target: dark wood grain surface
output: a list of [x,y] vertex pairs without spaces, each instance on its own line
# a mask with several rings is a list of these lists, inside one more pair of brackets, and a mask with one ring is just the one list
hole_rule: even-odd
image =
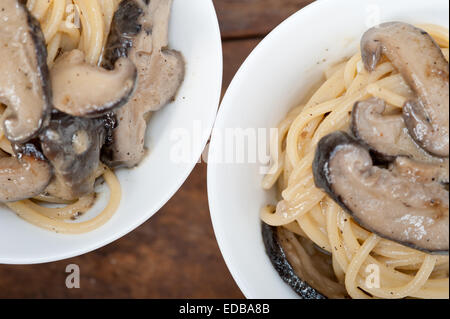
[[[131,233],[117,241],[103,248],[82,256],[58,262],[39,265],[23,266],[0,265],[0,298],[244,298],[228,271],[221,255],[214,236],[208,208],[206,185],[206,164],[199,164],[179,191],[153,218]],[[287,17],[312,1],[308,0],[214,0],[222,32],[224,55],[224,92],[241,64],[252,50],[266,34]],[[81,289],[67,289],[65,285],[66,274],[65,269],[68,264],[76,264],[80,266],[81,274]]]

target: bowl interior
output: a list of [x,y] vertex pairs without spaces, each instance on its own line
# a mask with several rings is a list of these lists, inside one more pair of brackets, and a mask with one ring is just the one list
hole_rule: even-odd
[[[170,44],[172,48],[182,52],[187,64],[186,77],[175,101],[154,115],[150,122],[146,142],[149,152],[143,163],[133,170],[121,170],[117,171],[122,187],[123,197],[118,211],[109,222],[102,227],[90,233],[79,235],[64,235],[42,230],[22,220],[4,206],[0,206],[0,263],[27,264],[54,261],[82,254],[107,244],[131,231],[149,218],[163,206],[180,187],[194,167],[207,141],[215,119],[220,96],[222,76],[222,56],[220,32],[216,15],[212,1],[198,0],[174,0],[170,25]],[[100,202],[83,218],[90,218],[98,213],[106,203],[108,196],[107,188],[103,188]],[[185,150],[180,155],[179,149]]]
[[250,298],[292,298],[299,297],[280,278],[272,266],[266,254],[262,240],[259,216],[259,211],[264,205],[276,203],[274,192],[264,192],[260,186],[263,176],[261,172],[262,163],[236,163],[228,164],[221,160],[221,154],[224,150],[222,141],[227,129],[242,128],[274,128],[285,117],[287,112],[303,99],[317,82],[322,78],[324,70],[357,51],[362,34],[370,27],[381,22],[397,20],[413,23],[432,23],[448,27],[449,19],[448,2],[436,0],[424,1],[399,0],[395,1],[385,0],[350,0],[344,1],[320,0],[303,9],[284,22],[262,41],[245,62],[235,77],[223,100],[216,123],[210,148],[208,171],[208,190],[211,214],[216,236],[224,258],[234,278],[245,295]]

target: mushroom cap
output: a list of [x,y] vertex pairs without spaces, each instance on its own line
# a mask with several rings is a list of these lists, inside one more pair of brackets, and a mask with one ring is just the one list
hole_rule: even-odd
[[74,116],[91,117],[99,117],[110,111],[120,107],[127,103],[130,98],[133,94],[136,86],[137,74],[135,65],[128,58],[121,58],[116,61],[114,70],[109,70],[86,63],[84,53],[79,50],[74,50],[64,54],[56,60],[51,72],[53,92],[54,92],[54,107],[60,111]]
[[37,136],[42,129],[48,122],[50,115],[52,97],[51,86],[47,64],[47,51],[44,37],[39,23],[30,13],[21,1],[13,0],[3,0],[0,15],[0,21],[9,21],[0,25],[0,55],[7,58],[7,62],[1,65],[2,75],[0,79],[0,102],[5,104],[7,108],[3,116],[3,123],[5,135],[11,143],[24,143]]
[[438,170],[439,181],[445,183],[449,183],[449,159],[434,157],[422,149],[412,138],[405,124],[402,114],[384,114],[386,108],[386,104],[383,100],[376,98],[369,99],[355,103],[352,113],[351,131],[356,138],[370,149],[371,153],[375,160],[381,163],[392,162],[399,156],[411,158],[410,166],[414,164],[421,167],[432,166],[434,170]]
[[53,175],[51,166],[34,144],[29,143],[24,145],[15,145],[14,149],[18,156],[10,156],[0,157],[0,202],[13,202],[34,197],[42,193],[50,182]]
[[298,276],[290,263],[282,246],[277,227],[270,226],[262,222],[262,235],[267,255],[268,255],[275,269],[283,280],[303,299],[325,299],[328,298],[319,292]]
[[43,152],[54,168],[55,178],[47,190],[51,195],[68,200],[72,200],[91,193],[94,191],[94,185],[96,174],[100,161],[100,150],[104,143],[106,134],[105,123],[103,119],[95,119],[75,117],[61,113],[54,114],[50,123],[46,129],[40,136]]
[[143,5],[139,1],[133,0],[124,0],[120,2],[119,6],[114,15],[110,32],[103,56],[103,66],[108,69],[113,69],[116,61],[122,57],[128,57],[128,52],[132,47],[134,38],[142,31],[142,27],[140,20],[144,13]]
[[335,132],[325,137],[319,142],[313,164],[314,181],[317,187],[322,189],[337,203],[351,215],[360,225],[381,236],[422,251],[440,254],[448,254],[449,236],[449,193],[440,183],[433,181],[426,183],[419,182],[414,174],[403,174],[394,167],[389,170],[374,166],[368,150],[355,139],[344,132]]
[[167,49],[168,43],[168,26],[172,1],[167,0],[142,1],[138,0],[123,0],[114,16],[111,30],[105,50],[103,65],[108,68],[118,59],[125,56],[131,59],[135,64],[138,71],[138,83],[137,88],[133,96],[126,105],[116,111],[118,125],[113,134],[113,143],[104,148],[103,159],[108,165],[116,167],[121,166],[133,167],[139,164],[145,153],[144,143],[147,126],[146,119],[149,113],[160,109],[175,97],[183,81],[185,73],[185,61],[179,52]]
[[389,22],[370,29],[364,34],[361,40],[361,49],[362,59],[366,68],[371,72],[384,54],[401,74],[407,83],[416,94],[416,98],[407,102],[403,109],[405,124],[414,140],[425,150],[434,156],[449,157],[449,65],[440,48],[428,33],[407,23],[397,22]]

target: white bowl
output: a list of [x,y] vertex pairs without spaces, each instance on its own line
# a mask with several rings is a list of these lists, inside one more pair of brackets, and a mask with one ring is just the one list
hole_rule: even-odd
[[449,18],[449,2],[444,0],[395,0],[320,0],[301,10],[285,21],[260,43],[238,71],[223,100],[216,123],[210,148],[208,170],[208,189],[210,209],[215,233],[222,253],[230,271],[244,294],[249,298],[294,298],[299,297],[279,277],[266,254],[262,240],[259,216],[260,210],[264,205],[275,202],[274,193],[263,191],[260,186],[263,177],[260,173],[261,165],[257,163],[231,164],[222,164],[215,161],[222,151],[220,133],[231,128],[269,128],[276,127],[290,109],[300,102],[311,87],[322,75],[324,70],[337,61],[354,53],[358,48],[361,36],[368,28],[380,22],[399,20],[411,23],[431,23],[448,26]]
[[[122,186],[123,196],[119,209],[110,221],[102,227],[90,233],[79,235],[62,235],[40,229],[22,220],[4,206],[0,206],[0,263],[15,264],[24,264],[48,262],[68,258],[88,252],[103,246],[130,232],[148,219],[164,205],[182,185],[199,159],[210,134],[215,119],[220,98],[222,78],[222,55],[221,40],[217,17],[211,0],[174,0],[170,26],[170,41],[171,47],[182,52],[187,63],[186,77],[175,101],[153,116],[149,126],[147,141],[150,153],[137,169],[129,170],[119,170],[118,175]],[[187,147],[189,158],[173,158],[172,154],[181,143]],[[89,218],[98,213],[107,199],[109,193],[105,192],[100,201],[84,218]]]

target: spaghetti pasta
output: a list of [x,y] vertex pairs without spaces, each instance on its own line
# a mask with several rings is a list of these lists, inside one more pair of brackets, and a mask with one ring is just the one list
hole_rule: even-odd
[[[336,130],[348,130],[353,106],[357,101],[373,96],[383,99],[393,108],[401,108],[413,93],[401,76],[387,60],[381,62],[371,74],[362,67],[361,55],[358,51],[354,56],[330,69],[325,75],[326,80],[305,104],[294,108],[279,125],[277,139],[271,142],[272,164],[271,174],[265,176],[262,185],[265,190],[277,186],[280,194],[280,200],[277,205],[264,207],[261,212],[261,219],[269,225],[282,227],[299,236],[307,238],[331,255],[332,265],[337,281],[344,285],[349,296],[353,298],[449,298],[448,256],[435,256],[420,252],[380,237],[360,227],[346,212],[324,193],[314,186],[312,166],[316,147],[321,138]],[[429,33],[441,47],[448,61],[449,35],[446,29],[432,25],[420,26]],[[366,280],[368,275],[365,270],[368,265],[374,265],[380,270],[380,288],[367,285]]]
[[[35,225],[58,233],[73,234],[77,234],[89,232],[105,224],[112,216],[118,208],[121,198],[121,193],[120,184],[116,176],[110,169],[106,169],[103,177],[107,183],[110,189],[110,198],[108,204],[100,214],[93,218],[87,221],[76,223],[71,223],[60,220],[69,217],[74,217],[80,210],[70,206],[53,212],[50,208],[45,208],[34,203],[29,200],[6,204],[9,208],[16,212],[18,216]],[[86,200],[84,199],[79,199],[78,203]]]
[[92,64],[99,64],[101,60],[103,49],[107,39],[114,13],[120,1],[121,0],[28,0],[27,7],[36,18],[40,21],[48,47],[48,65],[51,66],[60,51],[67,51],[77,48],[83,51],[86,57],[86,61]]

